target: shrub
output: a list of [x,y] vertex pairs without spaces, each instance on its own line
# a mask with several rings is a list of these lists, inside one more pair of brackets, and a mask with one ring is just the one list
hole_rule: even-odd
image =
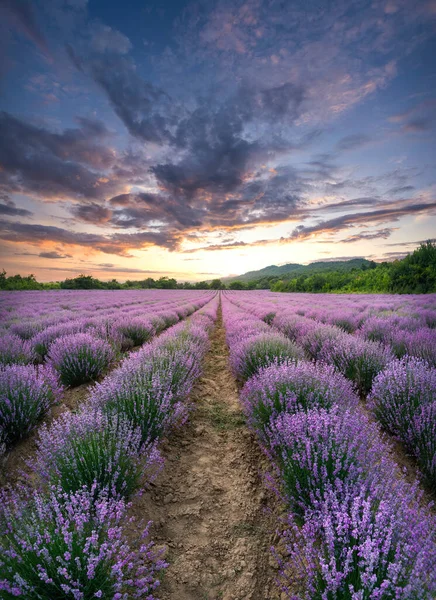
[[288,526],[283,534],[285,546],[286,559],[279,559],[279,572],[284,592],[290,594],[289,586],[299,580],[300,595],[288,597],[309,600],[361,600],[365,599],[390,600],[431,600],[436,592],[435,566],[436,553],[434,524],[424,511],[418,509],[416,504],[410,506],[414,491],[410,489],[401,493],[397,490],[382,499],[376,492],[371,492],[365,486],[358,488],[348,497],[340,501],[333,494],[326,499],[321,516],[317,515],[307,520],[300,530],[291,513],[288,518]]
[[10,332],[14,334],[19,336],[22,340],[28,340],[38,333],[44,328],[44,324],[42,320],[37,321],[25,321],[17,323],[12,324],[10,328]]
[[32,499],[25,501],[14,495],[2,508],[2,520],[7,526],[0,539],[0,593],[2,598],[11,600],[17,596],[32,600],[92,600],[96,598],[125,600],[132,598],[155,599],[153,592],[159,584],[157,573],[167,566],[148,539],[149,524],[142,535],[145,541],[138,549],[131,549],[124,535],[121,523],[126,521],[126,506],[123,500],[110,501],[103,496],[95,503],[93,491],[84,490],[68,495],[53,487],[47,497],[35,492]]
[[316,321],[298,315],[283,313],[280,312],[273,320],[273,326],[275,327],[290,339],[298,343],[310,332],[319,327],[319,325]]
[[410,424],[421,407],[436,400],[436,369],[431,368],[425,361],[411,357],[405,357],[400,360],[394,360],[375,378],[371,393],[368,399],[368,406],[376,418],[386,430],[401,438],[403,441],[407,441]]
[[18,440],[27,436],[49,409],[51,405],[57,401],[62,391],[59,385],[56,373],[48,367],[38,367],[31,365],[8,365],[0,369],[0,437],[5,445],[9,446]]
[[113,324],[112,328],[115,335],[120,335],[127,339],[127,343],[123,343],[124,347],[128,347],[130,345],[139,346],[148,341],[154,336],[155,330],[150,320],[146,318],[138,317],[124,317]]
[[335,343],[335,341],[343,337],[343,331],[337,327],[329,325],[318,325],[316,328],[308,330],[307,334],[301,340],[302,345],[308,357],[314,360],[318,360],[321,352],[324,346],[327,342]]
[[58,372],[61,380],[63,384],[73,387],[89,381],[94,380],[105,372],[113,361],[114,357],[113,351],[111,347],[106,341],[94,337],[87,333],[79,333],[58,338],[50,347],[48,358],[48,363],[52,365]]
[[294,414],[283,413],[270,423],[267,433],[272,454],[279,465],[285,496],[296,516],[303,517],[308,510],[321,510],[328,494],[333,493],[339,499],[344,498],[352,492],[357,483],[369,483],[378,477],[377,465],[387,450],[381,442],[376,429],[366,418],[351,411],[344,411],[336,406],[328,411],[324,409],[312,409],[307,412],[300,411]]
[[269,332],[245,339],[231,347],[231,364],[235,375],[244,380],[246,380],[257,373],[261,368],[266,367],[273,363],[278,364],[291,361],[296,361],[303,358],[303,354],[302,350],[282,334]]
[[367,341],[352,336],[348,334],[342,334],[341,337],[334,340],[327,340],[323,345],[318,355],[318,360],[332,364],[346,377],[355,383],[358,390],[361,394],[366,394],[370,392],[373,381],[375,377],[394,357],[392,351],[383,345],[376,342]]
[[272,365],[259,371],[259,373],[247,381],[241,393],[241,398],[249,423],[256,431],[262,435],[272,416],[276,416],[283,412],[293,413],[301,410],[305,411],[315,408],[322,408],[329,409],[337,404],[347,407],[357,406],[358,399],[352,388],[352,384],[339,373],[331,365],[317,364],[302,361],[296,364]]
[[426,328],[408,333],[405,337],[405,343],[406,353],[411,356],[419,357],[427,361],[431,366],[436,367],[436,330]]
[[33,337],[31,341],[34,351],[38,354],[40,358],[44,359],[46,356],[52,343],[59,338],[65,336],[84,332],[84,320],[76,320],[73,321],[61,323],[47,327]]
[[[141,443],[141,430],[133,428],[130,423],[117,418],[109,418],[98,411],[86,410],[78,414],[68,413],[53,423],[51,427],[42,429],[39,438],[37,456],[33,466],[44,480],[61,488],[64,492],[74,493],[86,486],[87,490],[93,487],[96,495],[104,491],[109,498],[129,498],[138,487],[141,475],[145,470],[145,458]],[[154,450],[148,456],[148,466],[157,462],[158,455]]]
[[408,434],[408,445],[416,457],[420,469],[429,488],[436,494],[436,400],[426,405],[422,406],[413,419]]
[[130,421],[132,425],[141,429],[142,443],[146,444],[161,436],[175,424],[186,419],[186,409],[181,401],[188,395],[194,380],[199,374],[198,362],[194,353],[188,352],[186,348],[173,350],[150,346],[127,358],[119,368],[114,371],[92,390],[91,402],[102,409],[106,414],[117,415]]
[[10,334],[6,334],[0,337],[0,366],[3,365],[22,364],[23,365],[31,363],[36,359],[29,342],[20,338],[18,335]]

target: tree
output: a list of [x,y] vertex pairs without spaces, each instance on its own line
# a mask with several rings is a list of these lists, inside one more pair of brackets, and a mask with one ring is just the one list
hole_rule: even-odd
[[218,290],[221,289],[225,289],[225,286],[221,280],[222,279],[214,279],[210,284],[210,289]]
[[243,282],[237,280],[232,282],[229,285],[229,289],[234,290],[242,290],[246,289],[246,287]]

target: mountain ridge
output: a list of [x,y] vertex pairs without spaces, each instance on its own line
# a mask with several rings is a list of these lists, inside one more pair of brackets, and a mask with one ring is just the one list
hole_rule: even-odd
[[222,278],[222,282],[243,281],[250,281],[267,277],[276,277],[285,276],[288,278],[304,274],[311,274],[332,271],[342,270],[346,271],[354,268],[368,267],[372,264],[369,260],[362,258],[354,258],[349,260],[327,261],[317,261],[305,265],[297,263],[289,263],[282,265],[270,265],[258,270],[249,271],[243,274],[236,276],[230,276]]

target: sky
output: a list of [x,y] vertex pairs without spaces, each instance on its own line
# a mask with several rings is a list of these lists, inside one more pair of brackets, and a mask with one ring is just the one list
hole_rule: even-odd
[[167,275],[182,280],[201,280],[237,274],[275,264],[363,257],[389,261],[415,249],[421,241],[436,238],[436,0],[236,0],[160,1],[128,0],[0,0],[0,266],[10,274],[35,275],[40,281],[54,281],[84,273],[104,279],[142,279]]

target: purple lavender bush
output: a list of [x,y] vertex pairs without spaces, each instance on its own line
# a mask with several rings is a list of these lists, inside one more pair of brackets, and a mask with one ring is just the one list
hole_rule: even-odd
[[393,353],[390,349],[379,343],[363,340],[348,334],[342,334],[339,338],[326,340],[319,353],[317,359],[333,365],[346,377],[354,382],[358,390],[362,394],[366,394],[370,392],[374,378],[394,357]]
[[413,332],[410,332],[406,335],[404,340],[406,352],[408,355],[421,358],[427,361],[431,366],[436,367],[436,329],[423,328]]
[[296,364],[290,364],[272,365],[261,370],[254,376],[247,381],[241,393],[241,399],[249,425],[262,435],[271,418],[283,412],[293,413],[318,408],[330,409],[337,404],[347,407],[356,407],[358,400],[351,383],[335,370],[333,366],[320,363],[317,364],[301,361]]
[[109,500],[103,496],[95,503],[93,490],[83,490],[70,495],[52,487],[48,497],[35,492],[29,500],[23,500],[15,495],[2,506],[0,517],[2,528],[0,539],[0,597],[6,600],[20,597],[26,600],[92,600],[96,598],[118,600],[126,600],[133,598],[155,599],[154,590],[159,586],[158,573],[167,566],[149,539],[149,524],[142,534],[143,542],[138,549],[131,548],[123,532],[122,523],[126,523],[126,504],[121,500]]
[[409,448],[415,456],[427,486],[436,494],[436,400],[422,407],[416,414],[407,433],[407,444]]
[[141,317],[130,317],[123,317],[112,325],[112,328],[115,336],[121,335],[125,340],[122,346],[126,348],[130,346],[139,346],[150,340],[154,336],[155,332],[153,325],[149,319]]
[[321,511],[328,494],[334,494],[336,498],[341,499],[352,493],[356,485],[370,484],[378,475],[378,465],[387,449],[379,438],[377,429],[362,415],[352,410],[345,411],[337,406],[328,410],[315,408],[306,412],[300,411],[294,414],[283,413],[270,422],[267,432],[271,454],[278,465],[285,497],[295,516],[303,518],[308,511]]
[[309,329],[306,335],[302,338],[301,343],[308,357],[314,360],[318,360],[321,352],[324,346],[327,342],[331,342],[333,344],[344,335],[340,328],[330,325],[319,325],[315,328]]
[[293,314],[283,313],[280,312],[274,319],[272,325],[293,341],[298,343],[310,332],[318,328],[319,324],[315,321],[304,317]]
[[41,331],[44,327],[44,323],[40,320],[38,321],[25,321],[17,323],[12,324],[10,328],[10,332],[14,334],[19,336],[22,340],[28,340]]
[[134,355],[127,358],[118,369],[114,371],[92,390],[91,401],[94,406],[100,407],[105,414],[118,415],[140,428],[142,443],[147,444],[160,437],[172,427],[186,418],[186,408],[182,402],[188,394],[195,379],[199,374],[198,360],[194,352],[189,352],[189,348],[170,350],[157,346],[149,345]]
[[58,338],[50,347],[48,358],[48,362],[59,374],[63,384],[72,387],[94,380],[104,373],[109,367],[114,359],[114,353],[112,348],[106,341],[94,337],[87,333],[79,333]]
[[84,321],[81,319],[77,319],[73,321],[63,322],[47,327],[33,337],[31,341],[34,352],[42,359],[46,358],[52,343],[59,338],[65,336],[84,332]]
[[77,414],[68,413],[55,421],[50,428],[43,428],[39,435],[37,457],[31,464],[44,481],[57,486],[67,493],[74,493],[85,487],[90,490],[93,486],[96,496],[104,491],[108,498],[129,498],[138,487],[143,473],[148,469],[150,475],[152,464],[156,467],[160,457],[154,447],[145,454],[141,441],[141,432],[139,428],[134,429],[130,423],[116,417],[109,418],[100,412],[87,409]]
[[413,490],[395,489],[392,494],[381,497],[376,491],[369,492],[364,484],[344,499],[340,500],[333,493],[326,498],[322,513],[306,520],[302,528],[297,527],[293,514],[289,513],[287,527],[283,534],[286,558],[281,558],[277,555],[282,588],[288,599],[297,600],[432,600],[436,592],[436,552],[434,519],[411,500]]
[[436,369],[430,367],[425,361],[412,357],[405,357],[402,359],[393,361],[375,378],[371,392],[368,398],[368,406],[376,418],[386,430],[403,440],[407,441],[410,424],[421,407],[436,401]]
[[7,447],[28,435],[50,408],[59,398],[62,391],[57,375],[51,368],[45,366],[39,367],[31,365],[9,365],[0,368],[0,437],[5,445]]
[[12,334],[6,334],[0,337],[0,365],[22,364],[23,365],[31,363],[35,361],[35,355],[29,342],[20,338],[18,335]]
[[247,380],[254,375],[261,369],[273,363],[276,364],[301,360],[303,356],[302,350],[282,334],[272,332],[268,332],[244,339],[240,342],[233,345],[230,349],[230,360],[233,371],[237,377],[243,380]]

